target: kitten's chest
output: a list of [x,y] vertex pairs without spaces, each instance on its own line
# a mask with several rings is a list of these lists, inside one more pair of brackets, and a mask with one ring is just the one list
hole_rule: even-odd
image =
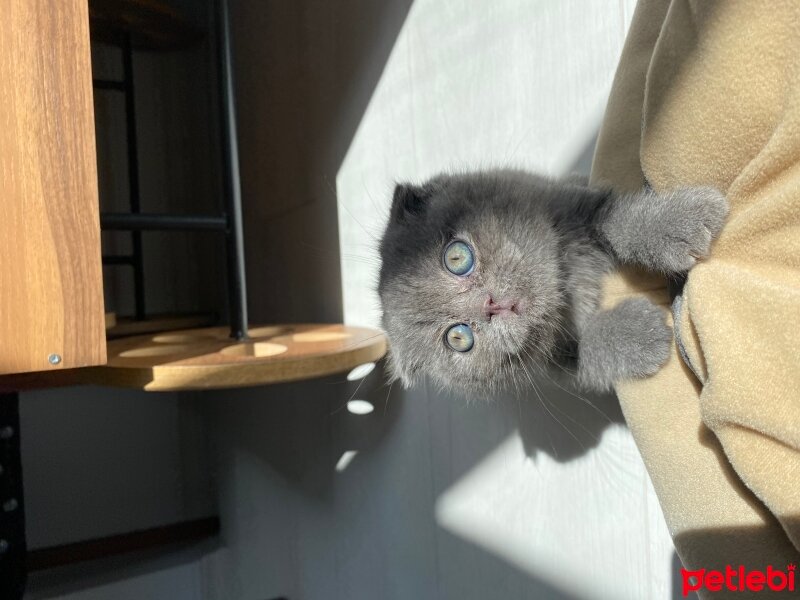
[[600,249],[589,243],[575,242],[566,246],[564,255],[565,283],[567,318],[572,332],[579,336],[588,320],[595,314],[599,306],[602,279],[604,275],[613,269],[613,263]]

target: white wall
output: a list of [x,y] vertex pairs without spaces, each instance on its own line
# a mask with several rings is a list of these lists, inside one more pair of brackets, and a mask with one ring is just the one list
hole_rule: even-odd
[[[646,472],[612,398],[591,398],[597,409],[542,382],[550,416],[535,396],[479,407],[426,389],[388,392],[378,371],[358,388],[342,378],[210,395],[217,426],[224,548],[204,561],[210,599],[260,599],[274,597],[335,600],[431,598],[663,599],[672,597],[672,547]],[[383,224],[394,180],[419,180],[443,168],[511,164],[558,173],[586,166],[634,2],[425,0],[383,2],[306,0],[300,4],[241,2],[234,5],[251,305],[257,320],[337,318],[340,289],[343,315],[348,322],[375,324],[375,238]],[[348,414],[342,406],[352,395],[372,401],[376,412],[363,417]],[[338,249],[332,225],[338,214]]]
[[[378,309],[374,291],[377,266],[351,257],[374,253],[373,232],[382,230],[394,181],[420,181],[442,170],[511,165],[556,174],[585,169],[635,2],[518,2],[513,0],[473,3],[417,0],[412,6],[337,176],[345,319],[350,322],[377,326]],[[466,460],[478,444],[469,437],[453,440],[453,432],[474,429],[476,435],[498,428],[503,417],[496,408],[461,410],[430,426],[429,434],[419,434],[418,445],[429,447],[434,472],[442,452],[453,457],[437,470],[445,474],[447,485],[434,486],[435,508],[432,527],[437,537],[450,535],[510,564],[521,573],[551,586],[553,598],[563,594],[583,598],[668,598],[672,548],[647,476],[629,433],[613,413],[611,425],[576,398],[552,386],[543,390],[543,404],[530,389],[517,418],[509,420],[502,438],[481,445],[483,457]],[[485,574],[481,568],[471,577],[465,563],[444,551],[435,558],[448,568],[438,578],[446,597],[455,589],[470,589],[470,597],[486,597],[491,588],[480,591]],[[426,405],[463,400],[439,398],[430,390],[408,392],[405,405]],[[520,585],[504,597],[545,597]]]

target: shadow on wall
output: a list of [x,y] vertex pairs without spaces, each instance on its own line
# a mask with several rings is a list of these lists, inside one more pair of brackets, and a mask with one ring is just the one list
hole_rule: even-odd
[[[588,453],[609,423],[622,421],[614,397],[592,398],[593,406],[571,395],[557,401],[562,406],[550,409],[571,430],[569,435],[536,401],[512,399],[468,404],[464,399],[443,394],[426,394],[424,389],[410,395],[386,386],[381,364],[362,382],[349,382],[342,376],[298,383],[198,395],[208,403],[217,438],[223,532],[218,564],[228,564],[242,588],[233,597],[243,597],[264,585],[271,595],[316,598],[367,598],[399,578],[399,592],[384,597],[455,598],[501,597],[558,600],[586,600],[547,578],[547,573],[513,561],[442,526],[437,515],[438,499],[518,432],[526,454],[535,462],[540,451],[564,462]],[[367,400],[375,409],[367,415],[354,415],[346,407],[349,399]],[[346,589],[321,592],[312,588],[317,581],[339,581]],[[275,557],[274,573],[263,572],[264,556]],[[474,573],[465,579],[463,565],[473,565]],[[234,585],[226,568],[222,586]],[[542,392],[552,399],[553,393],[545,387]],[[302,575],[312,568],[315,576]]]
[[[399,577],[399,590],[384,597],[453,598],[493,597],[582,600],[485,549],[437,526],[434,500],[507,438],[520,425],[516,402],[466,404],[462,399],[436,395],[426,400],[418,395],[406,399],[396,385],[390,391],[380,364],[363,382],[349,382],[340,377],[260,388],[232,390],[221,399],[217,394],[199,394],[208,403],[220,450],[222,544],[220,559],[235,569],[239,588],[232,597],[246,597],[254,589],[266,589],[265,597],[366,598]],[[263,556],[283,557],[288,543],[295,553],[271,575],[263,572]],[[375,409],[367,415],[354,415],[346,409],[349,399],[367,400]],[[328,568],[335,563],[335,579],[348,589],[309,590],[318,579],[332,585]],[[461,570],[465,564],[475,565],[476,575],[466,582]],[[534,409],[524,408],[522,419],[538,419]],[[578,441],[576,447],[556,446],[564,454],[577,454]],[[315,576],[301,575],[311,567]],[[366,576],[375,569],[381,576]],[[448,432],[438,439],[436,432]]]
[[476,592],[474,580],[467,583],[454,572],[448,580],[451,588],[447,597],[463,599],[472,598],[522,598],[540,600],[586,600],[557,588],[521,569],[517,569],[480,546],[443,530],[440,536],[439,543],[443,552],[459,555],[463,564],[480,565],[480,571],[488,575],[493,579],[483,592]]
[[335,177],[364,113],[413,1],[348,0],[344,2],[310,0],[303,2],[243,2],[231,3],[238,89],[237,102],[245,226],[249,306],[252,322],[342,321],[341,288]]
[[[223,401],[211,400],[212,420],[219,426],[220,434],[235,442],[236,451],[246,453],[262,462],[303,493],[323,500],[329,497],[337,471],[344,470],[359,452],[366,451],[382,443],[396,421],[402,409],[402,395],[383,385],[384,377],[382,369],[376,368],[362,381],[349,382],[341,375],[311,381],[228,391]],[[355,399],[368,403],[373,409],[369,414],[353,414],[348,409],[348,402]],[[242,414],[248,415],[246,420],[241,419]]]
[[526,455],[533,458],[539,452],[545,452],[557,461],[565,462],[582,455],[598,445],[603,432],[609,425],[625,423],[617,398],[611,394],[600,395],[575,392],[539,381],[538,391],[518,403],[519,416],[518,421],[520,435]]
[[[258,458],[303,492],[324,499],[328,494],[335,477],[362,453],[366,454],[386,443],[408,401],[399,383],[389,386],[381,362],[364,380],[348,382],[343,375],[313,381],[229,391],[223,400],[212,401],[212,422],[227,430],[239,450]],[[518,430],[525,454],[534,460],[540,451],[561,462],[572,460],[596,447],[606,427],[624,422],[617,399],[612,395],[584,395],[566,390],[558,384],[539,381],[536,396],[523,398],[507,397],[491,401],[470,402],[461,397],[444,394],[430,394],[426,402],[431,423],[417,423],[436,432],[446,430],[451,419],[461,428],[458,435],[473,440],[466,448],[471,455],[461,468],[451,465],[450,480],[444,487],[455,481]],[[357,400],[373,410],[367,414],[354,414],[347,408],[350,400]],[[240,418],[241,414],[249,415],[246,421]]]

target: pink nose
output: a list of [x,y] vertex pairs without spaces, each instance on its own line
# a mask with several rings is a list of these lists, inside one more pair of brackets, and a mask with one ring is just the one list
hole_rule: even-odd
[[503,316],[508,316],[512,314],[519,314],[518,305],[517,301],[508,299],[496,301],[489,295],[483,305],[483,312],[485,317],[490,320],[494,315]]

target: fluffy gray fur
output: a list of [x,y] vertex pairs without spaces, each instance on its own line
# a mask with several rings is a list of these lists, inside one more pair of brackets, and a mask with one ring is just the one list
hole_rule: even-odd
[[[595,188],[575,179],[554,180],[519,171],[499,170],[457,175],[441,175],[422,185],[398,185],[395,190],[389,222],[380,244],[381,264],[379,285],[384,327],[390,341],[390,374],[409,387],[424,373],[444,387],[483,395],[511,387],[524,387],[529,381],[531,370],[555,365],[572,374],[580,387],[600,391],[610,389],[615,380],[652,376],[666,360],[672,338],[663,310],[643,299],[626,300],[611,310],[598,311],[601,277],[621,264],[637,264],[669,275],[686,271],[708,252],[712,239],[720,232],[729,208],[722,193],[710,187],[682,188],[663,194],[647,189],[635,194],[617,194],[611,190]],[[475,268],[468,276],[456,276],[443,266],[443,250],[453,239],[466,242],[474,249]],[[457,323],[469,324],[474,334],[474,345],[469,352],[455,352],[443,340],[448,329]],[[514,307],[495,315],[486,308],[493,301]]]

